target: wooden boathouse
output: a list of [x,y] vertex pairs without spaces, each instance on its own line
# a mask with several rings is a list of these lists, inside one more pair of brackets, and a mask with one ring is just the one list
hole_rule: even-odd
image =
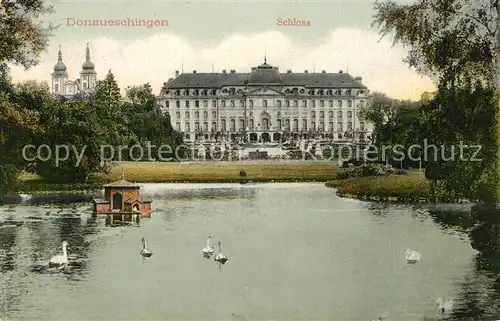
[[113,219],[121,219],[122,221],[135,219],[138,222],[140,217],[151,217],[151,206],[152,200],[148,199],[141,199],[140,190],[140,186],[136,184],[126,181],[123,175],[121,180],[104,185],[104,199],[95,199],[92,201],[93,205],[93,214],[96,215],[106,215],[112,225]]

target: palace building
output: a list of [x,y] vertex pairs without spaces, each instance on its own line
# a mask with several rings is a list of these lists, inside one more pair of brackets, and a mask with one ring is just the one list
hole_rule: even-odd
[[170,117],[173,128],[183,133],[185,140],[191,142],[200,142],[220,139],[253,142],[281,142],[291,138],[300,139],[313,137],[338,142],[363,142],[370,138],[374,126],[360,118],[359,111],[368,104],[369,91],[362,82],[362,77],[353,77],[347,73],[307,72],[295,73],[289,70],[285,73],[280,73],[278,67],[270,66],[264,58],[264,63],[251,69],[250,73],[238,73],[234,70],[220,73],[199,73],[195,70],[191,73],[176,73],[175,77],[164,83],[157,100]]
[[63,61],[61,49],[59,46],[58,59],[57,63],[54,67],[54,71],[51,75],[52,79],[52,85],[51,90],[53,95],[60,95],[66,97],[71,97],[81,92],[92,91],[95,89],[97,78],[96,80],[97,75],[94,64],[90,59],[90,50],[87,43],[85,62],[82,65],[82,69],[80,72],[80,78],[73,81],[68,79],[67,68]]

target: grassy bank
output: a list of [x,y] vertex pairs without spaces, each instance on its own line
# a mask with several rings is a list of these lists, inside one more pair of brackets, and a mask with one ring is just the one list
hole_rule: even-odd
[[307,162],[261,161],[252,162],[209,162],[177,163],[155,162],[124,162],[114,167],[108,174],[96,176],[89,184],[48,184],[35,175],[24,174],[15,190],[28,193],[40,191],[71,193],[69,192],[100,189],[103,183],[119,180],[123,172],[127,180],[139,183],[216,183],[239,182],[239,172],[242,168],[247,174],[247,179],[256,182],[302,182],[311,181],[324,182],[334,179],[340,170],[338,164],[334,162],[319,162],[315,161]]
[[433,197],[430,192],[429,181],[424,177],[423,173],[416,171],[411,171],[405,175],[371,176],[350,178],[341,180],[334,180],[326,182],[326,186],[336,188],[339,196],[366,200],[389,201],[409,202],[430,201]]

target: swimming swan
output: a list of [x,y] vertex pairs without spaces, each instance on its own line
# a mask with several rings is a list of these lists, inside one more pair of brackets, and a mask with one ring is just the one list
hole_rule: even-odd
[[422,256],[420,253],[415,250],[405,249],[406,257],[406,263],[410,264],[414,264],[420,261],[420,260]]
[[145,239],[143,237],[142,240],[143,247],[140,253],[142,255],[140,256],[147,257],[151,257],[153,253],[149,250],[147,248],[147,244]]
[[202,249],[202,254],[207,258],[208,258],[214,253],[214,249],[212,248],[210,244],[211,236],[208,236],[207,241],[206,247]]
[[222,264],[225,264],[228,260],[228,259],[223,253],[222,255],[221,248],[221,241],[218,242],[219,249],[219,253],[215,256],[214,260]]
[[54,256],[49,260],[49,267],[53,267],[67,265],[68,262],[67,249],[69,246],[68,242],[67,241],[63,241],[62,244],[62,254]]
[[435,302],[439,304],[439,307],[438,308],[440,309],[442,314],[448,313],[452,310],[453,306],[453,300],[448,301],[443,303],[443,302],[442,298],[438,298]]

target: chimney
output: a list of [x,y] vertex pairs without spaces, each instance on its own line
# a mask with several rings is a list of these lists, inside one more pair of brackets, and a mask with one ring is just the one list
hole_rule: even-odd
[[225,74],[226,73],[226,69],[223,69],[222,72],[223,73]]
[[292,73],[292,71],[293,70],[289,69],[288,68],[287,73]]
[[337,73],[342,74],[343,72],[343,70],[339,70],[339,72]]
[[322,73],[326,73],[326,71],[324,70],[322,70]]
[[176,78],[179,77],[179,70],[176,70],[175,72],[175,76]]
[[359,77],[355,77],[355,80],[360,81],[362,81],[362,77],[358,76]]
[[235,70],[234,69],[229,71],[232,73],[235,73]]
[[193,70],[193,74],[194,74],[198,71],[195,70]]
[[308,73],[308,70],[305,70],[304,73]]

